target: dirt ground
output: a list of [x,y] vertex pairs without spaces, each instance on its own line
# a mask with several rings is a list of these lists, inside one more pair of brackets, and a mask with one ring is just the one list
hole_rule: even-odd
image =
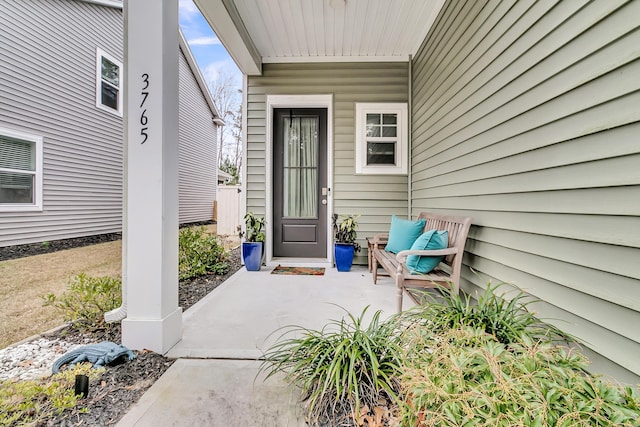
[[[3,302],[0,306],[0,349],[19,341],[63,324],[63,320],[52,307],[43,307],[43,296],[50,293],[60,295],[66,290],[69,278],[83,272],[91,276],[121,276],[122,241],[115,241],[4,261],[0,261],[0,298]],[[239,240],[234,236],[221,236],[224,245],[227,249],[238,246]],[[216,224],[204,226],[210,234],[216,234]]]

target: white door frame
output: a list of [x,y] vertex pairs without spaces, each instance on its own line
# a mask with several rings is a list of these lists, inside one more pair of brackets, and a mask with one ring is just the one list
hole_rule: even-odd
[[[267,243],[266,250],[266,264],[270,266],[286,262],[288,266],[302,266],[312,264],[321,264],[331,268],[332,262],[332,238],[331,215],[333,208],[332,190],[333,184],[333,98],[333,94],[320,94],[316,95],[266,95],[266,137],[265,160],[266,183],[265,194],[265,217],[267,222],[266,239]],[[326,258],[273,258],[273,234],[272,230],[273,220],[273,158],[273,112],[274,108],[327,108],[327,133],[326,150],[327,186],[330,190],[327,196],[327,243]]]

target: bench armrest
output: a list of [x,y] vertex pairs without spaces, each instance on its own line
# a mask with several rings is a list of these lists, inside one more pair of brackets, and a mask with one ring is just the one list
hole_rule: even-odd
[[411,255],[428,256],[443,256],[450,255],[458,253],[458,247],[451,247],[451,248],[435,250],[406,250],[399,252],[396,256],[397,261],[405,265],[407,256]]
[[388,233],[378,233],[380,234],[376,234],[373,238],[369,238],[369,243],[374,245],[374,249],[378,249],[379,245],[384,246],[387,244],[388,240]]

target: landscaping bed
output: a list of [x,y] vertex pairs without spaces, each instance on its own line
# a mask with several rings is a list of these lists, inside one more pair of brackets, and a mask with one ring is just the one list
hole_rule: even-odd
[[[23,414],[28,417],[35,416],[35,422],[25,422],[25,417],[12,421],[0,420],[0,425],[6,426],[30,425],[41,426],[114,425],[156,380],[170,367],[174,360],[150,351],[135,351],[136,358],[131,361],[108,367],[103,373],[90,380],[89,395],[63,411],[58,411],[51,402],[55,399],[39,397],[32,399],[39,412],[26,410]],[[195,277],[182,280],[179,285],[179,306],[187,310],[241,268],[239,247],[229,251],[225,261],[229,269],[223,274],[200,274]],[[107,341],[121,343],[120,325],[100,325],[95,328],[78,327],[73,324],[42,335],[41,339],[46,345],[57,346],[60,342],[83,345]],[[41,253],[43,244],[34,244],[10,249],[4,248],[0,255],[0,259],[16,258],[28,254]],[[46,245],[48,252],[71,247],[77,247],[93,243],[85,239],[84,241],[62,242]],[[65,383],[65,379],[57,379],[53,387],[45,378],[39,388],[73,389],[73,383]],[[17,396],[25,394],[19,386],[13,392],[10,384],[24,385],[24,381],[10,381],[1,385],[5,393],[12,393]],[[6,354],[22,351],[19,345],[3,350]],[[24,361],[24,370],[29,369],[29,361]],[[7,397],[0,392],[0,400]],[[107,238],[120,238],[116,235]],[[28,342],[21,346],[26,347]]]

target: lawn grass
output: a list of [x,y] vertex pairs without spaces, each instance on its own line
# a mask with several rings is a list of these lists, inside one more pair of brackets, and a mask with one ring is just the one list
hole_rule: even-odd
[[[0,299],[5,302],[0,305],[0,349],[4,347],[63,324],[63,319],[53,307],[43,307],[42,296],[52,293],[59,296],[66,290],[69,278],[83,272],[92,277],[107,276],[121,277],[122,240],[110,242],[6,261],[0,261]],[[227,250],[239,245],[238,236],[222,236],[223,244]],[[204,226],[208,234],[216,234],[216,224]]]
[[84,272],[92,276],[121,276],[122,241],[115,241],[18,259],[0,262],[0,297],[4,302],[0,307],[0,348],[63,324],[63,318],[51,307],[43,307],[41,296],[51,293],[59,295],[65,291],[70,277]]

